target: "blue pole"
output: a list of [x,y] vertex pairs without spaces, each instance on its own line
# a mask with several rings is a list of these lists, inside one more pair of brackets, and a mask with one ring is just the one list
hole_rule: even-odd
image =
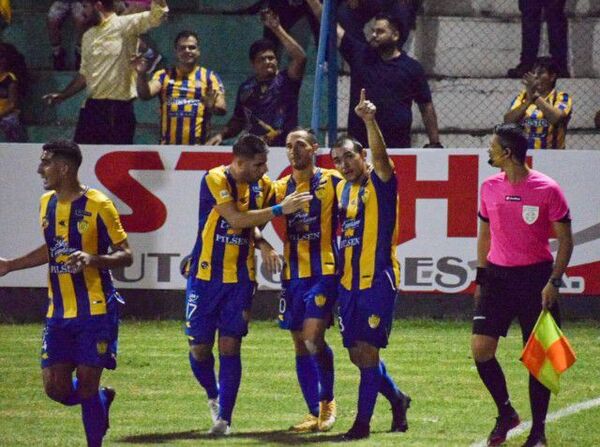
[[328,37],[328,28],[331,5],[331,0],[324,0],[320,28],[320,33],[318,47],[313,98],[312,111],[311,126],[317,137],[319,137],[320,117],[320,100],[322,92],[322,82],[325,65],[325,60]]

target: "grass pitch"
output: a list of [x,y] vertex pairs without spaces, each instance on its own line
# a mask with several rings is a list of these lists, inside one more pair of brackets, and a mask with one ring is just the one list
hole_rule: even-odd
[[[335,354],[338,421],[331,433],[304,435],[289,434],[286,429],[300,419],[306,412],[295,376],[293,349],[289,334],[278,329],[274,322],[253,322],[243,348],[243,377],[233,421],[231,437],[214,441],[205,434],[210,425],[205,395],[193,378],[187,359],[186,341],[179,322],[128,322],[121,326],[118,370],[105,372],[103,383],[116,387],[117,397],[111,409],[111,427],[104,445],[154,445],[171,446],[204,444],[217,446],[286,445],[332,444],[351,426],[355,413],[359,371],[349,362],[336,327],[327,334]],[[388,433],[391,417],[388,402],[379,395],[369,439],[351,445],[467,446],[486,438],[494,423],[495,407],[479,378],[470,357],[470,324],[465,322],[414,321],[396,321],[388,349],[382,351],[388,370],[402,389],[411,395],[413,402],[408,414],[410,428],[407,433]],[[85,444],[78,407],[64,407],[49,400],[43,393],[38,359],[41,329],[40,325],[0,325],[0,446],[79,446]],[[562,392],[551,400],[550,413],[600,397],[600,334],[597,323],[570,323],[563,327],[578,355],[578,361],[561,379]],[[600,407],[596,406],[549,422],[547,428],[548,442],[553,446],[600,446]],[[501,341],[498,357],[505,370],[513,403],[524,420],[530,420],[527,392],[527,372],[518,360],[521,345],[519,328],[513,325],[508,338]],[[526,437],[525,433],[507,442],[506,446],[520,446]]]

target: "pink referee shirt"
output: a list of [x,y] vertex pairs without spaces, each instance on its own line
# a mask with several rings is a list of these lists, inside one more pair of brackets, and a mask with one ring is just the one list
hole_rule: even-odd
[[549,238],[552,234],[552,223],[559,221],[570,221],[569,208],[563,193],[556,181],[538,171],[530,170],[528,176],[517,184],[510,184],[504,171],[488,178],[481,185],[479,217],[490,223],[491,244],[487,259],[494,264],[508,267],[529,265],[553,260],[549,245]]

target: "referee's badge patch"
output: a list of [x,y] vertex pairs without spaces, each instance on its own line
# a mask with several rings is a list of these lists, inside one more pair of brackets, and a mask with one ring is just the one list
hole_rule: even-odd
[[523,219],[526,223],[530,225],[536,222],[539,216],[539,207],[535,206],[523,205],[522,211],[522,215]]

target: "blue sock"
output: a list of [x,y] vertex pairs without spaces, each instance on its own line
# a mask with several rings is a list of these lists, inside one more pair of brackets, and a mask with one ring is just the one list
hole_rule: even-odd
[[96,394],[89,398],[81,401],[83,426],[84,425],[88,447],[100,447],[102,444],[102,440],[106,432],[107,426],[106,409],[104,393],[98,391]]
[[189,355],[189,359],[192,371],[196,379],[199,383],[206,391],[209,399],[214,399],[218,397],[218,389],[214,369],[215,359],[212,353],[210,355],[207,359],[200,361],[196,360],[190,352]]
[[317,369],[320,387],[319,392],[319,401],[332,401],[334,397],[334,357],[333,352],[329,346],[325,344],[325,349],[313,356]]
[[220,409],[219,418],[226,420],[230,425],[232,417],[232,414],[241,380],[242,370],[241,358],[239,354],[237,355],[220,355],[219,383],[220,387],[219,394],[219,399]]
[[319,413],[319,378],[316,363],[311,355],[303,355],[301,356],[296,356],[296,369],[298,381],[304,398],[310,413],[317,417]]
[[403,393],[399,390],[397,386],[391,377],[387,373],[385,365],[383,361],[380,361],[380,368],[382,376],[381,382],[381,386],[379,392],[392,404],[397,402],[399,397],[403,396]]
[[77,391],[78,387],[78,379],[74,376],[72,380],[72,385],[73,385],[71,394],[63,401],[61,403],[67,406],[72,406],[77,405],[81,403],[81,400],[79,396]]
[[380,366],[378,364],[377,366],[368,368],[360,368],[360,379],[358,401],[358,409],[356,419],[359,422],[365,424],[369,424],[373,413],[378,393],[381,387],[381,381],[382,379]]

